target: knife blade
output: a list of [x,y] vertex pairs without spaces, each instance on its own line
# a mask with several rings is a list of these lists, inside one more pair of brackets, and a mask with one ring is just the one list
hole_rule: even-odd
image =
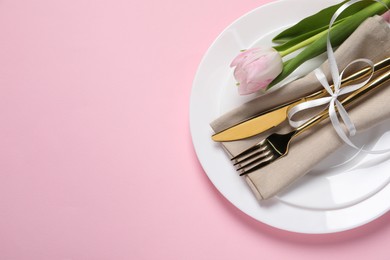
[[287,113],[290,107],[305,101],[308,98],[303,98],[292,102],[266,112],[261,115],[257,116],[226,129],[211,136],[213,141],[220,142],[224,142],[237,140],[247,138],[256,135],[272,128],[278,125],[284,121],[287,117]]
[[[247,119],[226,129],[212,135],[212,140],[218,142],[225,142],[238,140],[248,138],[257,135],[278,125],[287,119],[287,114],[290,108],[300,103],[313,99],[322,97],[327,94],[326,90],[321,90],[312,94],[286,103],[270,109],[255,116]],[[342,80],[342,86],[358,80],[368,75],[371,71],[371,67],[366,67]],[[374,71],[376,72],[390,66],[390,57],[388,57],[374,65]]]

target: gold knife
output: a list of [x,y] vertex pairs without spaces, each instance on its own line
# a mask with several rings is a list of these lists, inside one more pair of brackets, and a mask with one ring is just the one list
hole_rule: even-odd
[[[300,103],[310,100],[322,97],[327,95],[326,90],[321,90],[312,94],[286,103],[268,110],[219,132],[212,135],[212,140],[219,142],[235,141],[257,135],[278,125],[287,119],[287,114],[290,108]],[[342,80],[342,85],[348,84],[354,81],[356,81],[368,75],[371,71],[371,67],[367,67]],[[374,71],[376,72],[390,66],[390,57],[388,57],[374,65]]]

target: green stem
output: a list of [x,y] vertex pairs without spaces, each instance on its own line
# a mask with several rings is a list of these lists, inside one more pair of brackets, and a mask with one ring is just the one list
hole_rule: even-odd
[[327,33],[328,33],[328,29],[326,30],[321,32],[299,43],[293,46],[288,49],[279,52],[282,57],[283,57],[289,54],[306,46],[314,42],[318,39],[323,35]]

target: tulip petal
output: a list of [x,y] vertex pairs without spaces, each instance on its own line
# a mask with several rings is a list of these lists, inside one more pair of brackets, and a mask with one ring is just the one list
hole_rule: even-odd
[[233,60],[230,65],[230,67],[234,67],[243,62],[247,59],[247,57],[251,55],[260,49],[258,48],[252,48],[245,51],[240,52]]
[[241,66],[237,66],[234,71],[234,76],[237,82],[241,84],[241,83],[246,81],[247,76],[246,72]]
[[244,95],[250,94],[260,90],[264,91],[268,85],[275,77],[279,75],[283,68],[282,59],[280,55],[275,49],[268,47],[262,47],[260,48],[254,48],[239,54],[233,61],[231,65],[235,67],[234,72],[234,77],[239,84],[238,89],[239,94]]
[[268,58],[265,56],[263,56],[256,60],[257,61],[246,65],[245,67],[247,74],[247,82],[252,81],[257,81],[262,79],[263,77],[262,75],[265,70],[266,70],[268,63]]
[[390,11],[388,11],[382,15],[383,19],[387,21],[389,24],[390,22]]

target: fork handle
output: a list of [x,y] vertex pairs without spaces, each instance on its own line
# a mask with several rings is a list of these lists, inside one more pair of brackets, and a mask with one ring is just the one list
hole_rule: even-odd
[[[378,77],[371,81],[361,88],[357,90],[342,100],[341,103],[343,106],[347,107],[354,103],[359,99],[366,95],[368,93],[377,88],[390,79],[390,70],[389,70]],[[296,129],[295,132],[294,136],[296,136],[300,134],[306,130],[316,125],[329,117],[329,115],[328,111],[323,111],[323,112],[316,116],[311,119]]]
[[[362,79],[363,78],[368,76],[372,72],[372,68],[370,67],[366,67],[347,77],[342,79],[341,83],[341,87],[342,87],[346,84],[350,84]],[[374,72],[375,73],[388,68],[389,66],[390,68],[390,57],[388,57],[376,63],[375,63],[373,68]],[[302,100],[307,101],[323,97],[324,97],[329,93],[324,89],[323,89],[316,92],[301,99]],[[293,103],[290,107],[290,108],[296,105],[296,103]],[[334,85],[330,86],[333,91],[334,89]]]

